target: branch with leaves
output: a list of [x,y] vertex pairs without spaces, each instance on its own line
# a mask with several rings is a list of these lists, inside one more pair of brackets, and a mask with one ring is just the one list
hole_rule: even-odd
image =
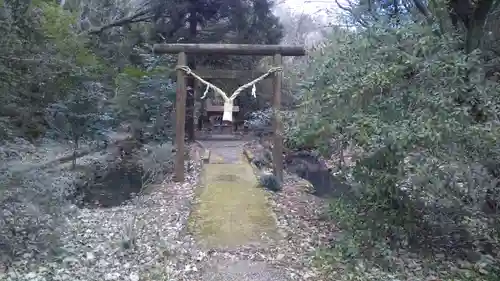
[[255,85],[259,82],[263,80],[268,76],[278,71],[282,71],[282,67],[273,67],[269,69],[266,73],[251,81],[241,86],[234,91],[230,97],[222,90],[218,87],[202,78],[191,70],[188,66],[178,66],[177,69],[180,69],[186,72],[186,74],[192,76],[206,86],[202,99],[204,99],[208,93],[211,88],[214,92],[222,97],[224,101],[224,106],[223,121],[228,121],[232,122],[232,110],[234,101],[239,94],[244,90],[252,86],[252,96],[256,99],[256,89]]

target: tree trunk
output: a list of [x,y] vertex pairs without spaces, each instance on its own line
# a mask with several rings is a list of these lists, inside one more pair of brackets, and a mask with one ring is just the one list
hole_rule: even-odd
[[500,2],[499,0],[495,1],[491,0],[482,0],[478,2],[476,8],[472,14],[472,19],[469,24],[467,28],[466,43],[466,49],[467,53],[469,53],[476,49],[481,47],[481,43],[483,39],[484,31],[484,26],[489,15],[493,8],[497,6]]
[[484,25],[490,12],[500,4],[500,0],[478,0],[475,6],[470,0],[452,0],[448,3],[450,10],[450,17],[454,26],[458,28],[458,20],[461,20],[466,29],[465,48],[466,53],[470,53],[481,46],[481,42],[483,38],[483,31]]
[[[194,110],[195,100],[194,93],[195,81],[192,76],[188,76],[187,81],[187,88],[188,88],[186,100],[186,116],[185,129],[187,138],[190,142],[194,140]],[[189,39],[190,43],[196,43],[197,31],[198,20],[197,19],[197,1],[193,0],[191,2],[188,21],[189,23]],[[194,55],[188,55],[187,59],[188,65],[191,69],[195,69],[196,65],[196,60]]]
[[75,170],[76,166],[76,162],[78,155],[77,150],[78,152],[79,144],[79,137],[74,137],[73,155],[72,160],[72,170]]

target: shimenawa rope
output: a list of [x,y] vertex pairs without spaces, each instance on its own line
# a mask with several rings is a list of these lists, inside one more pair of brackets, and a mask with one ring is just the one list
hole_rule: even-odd
[[255,84],[261,81],[270,75],[278,71],[282,71],[282,67],[273,67],[269,69],[266,73],[251,81],[241,86],[233,92],[229,98],[225,92],[213,84],[205,80],[195,73],[187,66],[178,66],[175,68],[185,71],[187,75],[191,75],[205,85],[207,86],[202,97],[203,100],[208,93],[209,89],[211,89],[222,97],[224,101],[224,108],[223,121],[228,121],[232,122],[232,111],[234,99],[238,96],[241,92],[249,87],[252,87],[252,96],[256,99],[256,89]]

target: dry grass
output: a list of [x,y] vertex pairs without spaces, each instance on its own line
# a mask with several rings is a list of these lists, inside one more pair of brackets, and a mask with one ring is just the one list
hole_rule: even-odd
[[246,163],[240,164],[208,164],[204,166],[203,176],[203,186],[200,191],[197,205],[190,218],[190,231],[204,244],[210,247],[235,247],[255,243],[263,242],[263,237],[276,237],[277,233],[276,222],[268,205],[265,191],[257,187],[257,180],[250,165]]

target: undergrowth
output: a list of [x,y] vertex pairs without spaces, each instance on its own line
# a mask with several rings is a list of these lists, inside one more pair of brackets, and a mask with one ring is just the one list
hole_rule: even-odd
[[418,227],[410,226],[416,232],[408,232],[408,225],[398,227],[395,221],[401,221],[401,214],[396,211],[389,213],[378,210],[366,210],[358,203],[349,203],[341,199],[334,199],[330,206],[330,217],[337,222],[341,231],[336,235],[335,240],[330,247],[317,250],[316,264],[323,269],[325,273],[337,280],[361,280],[365,281],[400,280],[445,280],[464,281],[481,280],[488,281],[499,280],[500,266],[492,255],[480,253],[465,253],[459,258],[433,248],[425,252],[420,251],[426,245],[411,245],[412,237],[421,235]]
[[[354,195],[355,200],[336,198],[331,205],[330,219],[341,228],[342,232],[330,248],[321,250],[317,262],[336,280],[500,280],[500,231],[499,227],[500,177],[500,120],[497,113],[500,107],[500,85],[489,69],[499,63],[489,49],[466,50],[462,33],[444,32],[447,27],[441,26],[441,32],[416,18],[410,21],[375,20],[351,30],[338,28],[332,30],[330,37],[319,51],[309,56],[309,77],[296,86],[302,91],[298,98],[302,103],[292,119],[286,119],[285,142],[290,150],[314,148],[333,162]],[[349,154],[351,165],[342,166],[344,152]]]

